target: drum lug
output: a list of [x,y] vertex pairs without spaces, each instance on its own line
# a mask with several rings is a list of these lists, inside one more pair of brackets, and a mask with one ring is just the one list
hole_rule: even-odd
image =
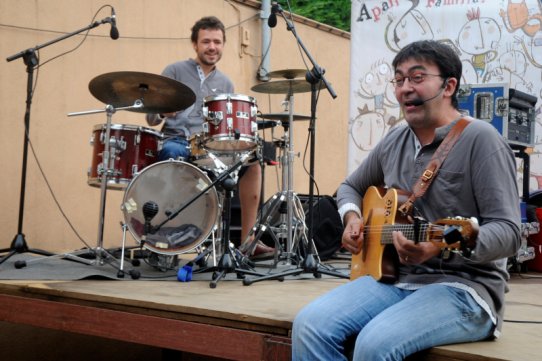
[[138,128],[138,131],[136,135],[134,137],[134,143],[135,145],[139,145],[141,136],[140,135],[140,131]]
[[227,101],[226,107],[227,111],[227,115],[232,115],[233,111],[233,107],[230,96],[228,96]]
[[228,117],[227,120],[227,129],[231,131],[233,128],[233,118]]
[[[258,110],[257,106],[251,106],[251,118],[255,118],[257,116],[257,112]],[[257,129],[256,130],[257,132]]]
[[203,123],[202,126],[203,133],[209,133],[208,123]]
[[258,126],[256,122],[252,121],[251,122],[251,129],[252,133],[256,134],[257,137],[258,134]]
[[220,124],[224,117],[223,116],[223,112],[221,111],[211,111],[209,112],[208,113],[208,119],[216,126]]
[[132,167],[132,176],[136,177],[135,176],[137,175],[138,171],[138,166],[137,164],[133,164]]
[[209,111],[207,106],[203,106],[202,109],[202,113],[204,118],[208,118],[209,112]]

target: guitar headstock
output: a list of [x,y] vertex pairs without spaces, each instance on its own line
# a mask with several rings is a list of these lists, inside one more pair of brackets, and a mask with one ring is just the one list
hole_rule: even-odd
[[476,244],[476,240],[479,230],[479,226],[476,218],[452,217],[448,218],[440,219],[431,225],[427,235],[430,242],[443,249],[458,250],[469,256]]

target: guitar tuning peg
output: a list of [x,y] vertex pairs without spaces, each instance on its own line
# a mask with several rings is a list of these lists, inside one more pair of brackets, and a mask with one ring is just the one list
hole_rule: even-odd
[[448,245],[463,241],[464,240],[462,235],[458,228],[454,226],[449,226],[451,227],[448,227],[444,230],[443,235],[445,241]]

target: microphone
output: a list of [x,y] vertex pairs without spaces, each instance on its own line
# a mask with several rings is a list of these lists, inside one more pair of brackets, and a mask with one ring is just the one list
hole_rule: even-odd
[[439,92],[434,96],[427,99],[423,99],[419,98],[413,100],[405,103],[405,105],[410,106],[419,106],[436,98],[440,96],[443,92],[445,88],[448,83],[448,79],[446,79],[443,83]]
[[158,204],[156,202],[152,201],[148,201],[143,204],[142,212],[143,211],[145,222],[144,228],[145,234],[154,233],[154,228],[151,224],[151,220],[155,217],[159,210]]
[[282,8],[281,7],[277,2],[273,2],[272,5],[271,9],[271,13],[268,19],[268,25],[270,28],[274,28],[277,24],[277,15],[276,17],[277,12],[282,12]]
[[111,39],[115,40],[119,38],[119,33],[118,29],[116,25],[116,16],[115,11],[113,7],[111,7],[111,24],[110,35]]

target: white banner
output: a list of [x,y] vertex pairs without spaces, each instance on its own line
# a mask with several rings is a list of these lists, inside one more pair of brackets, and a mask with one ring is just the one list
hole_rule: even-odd
[[509,87],[537,97],[536,111],[535,147],[530,159],[531,170],[530,189],[542,189],[542,9],[541,0],[352,0],[351,71],[349,125],[348,171],[352,172],[388,130],[399,123],[404,122],[394,95],[393,88],[389,82],[393,76],[391,62],[398,51],[407,44],[417,40],[430,39],[447,43],[455,49],[463,64],[462,84],[508,83]]

